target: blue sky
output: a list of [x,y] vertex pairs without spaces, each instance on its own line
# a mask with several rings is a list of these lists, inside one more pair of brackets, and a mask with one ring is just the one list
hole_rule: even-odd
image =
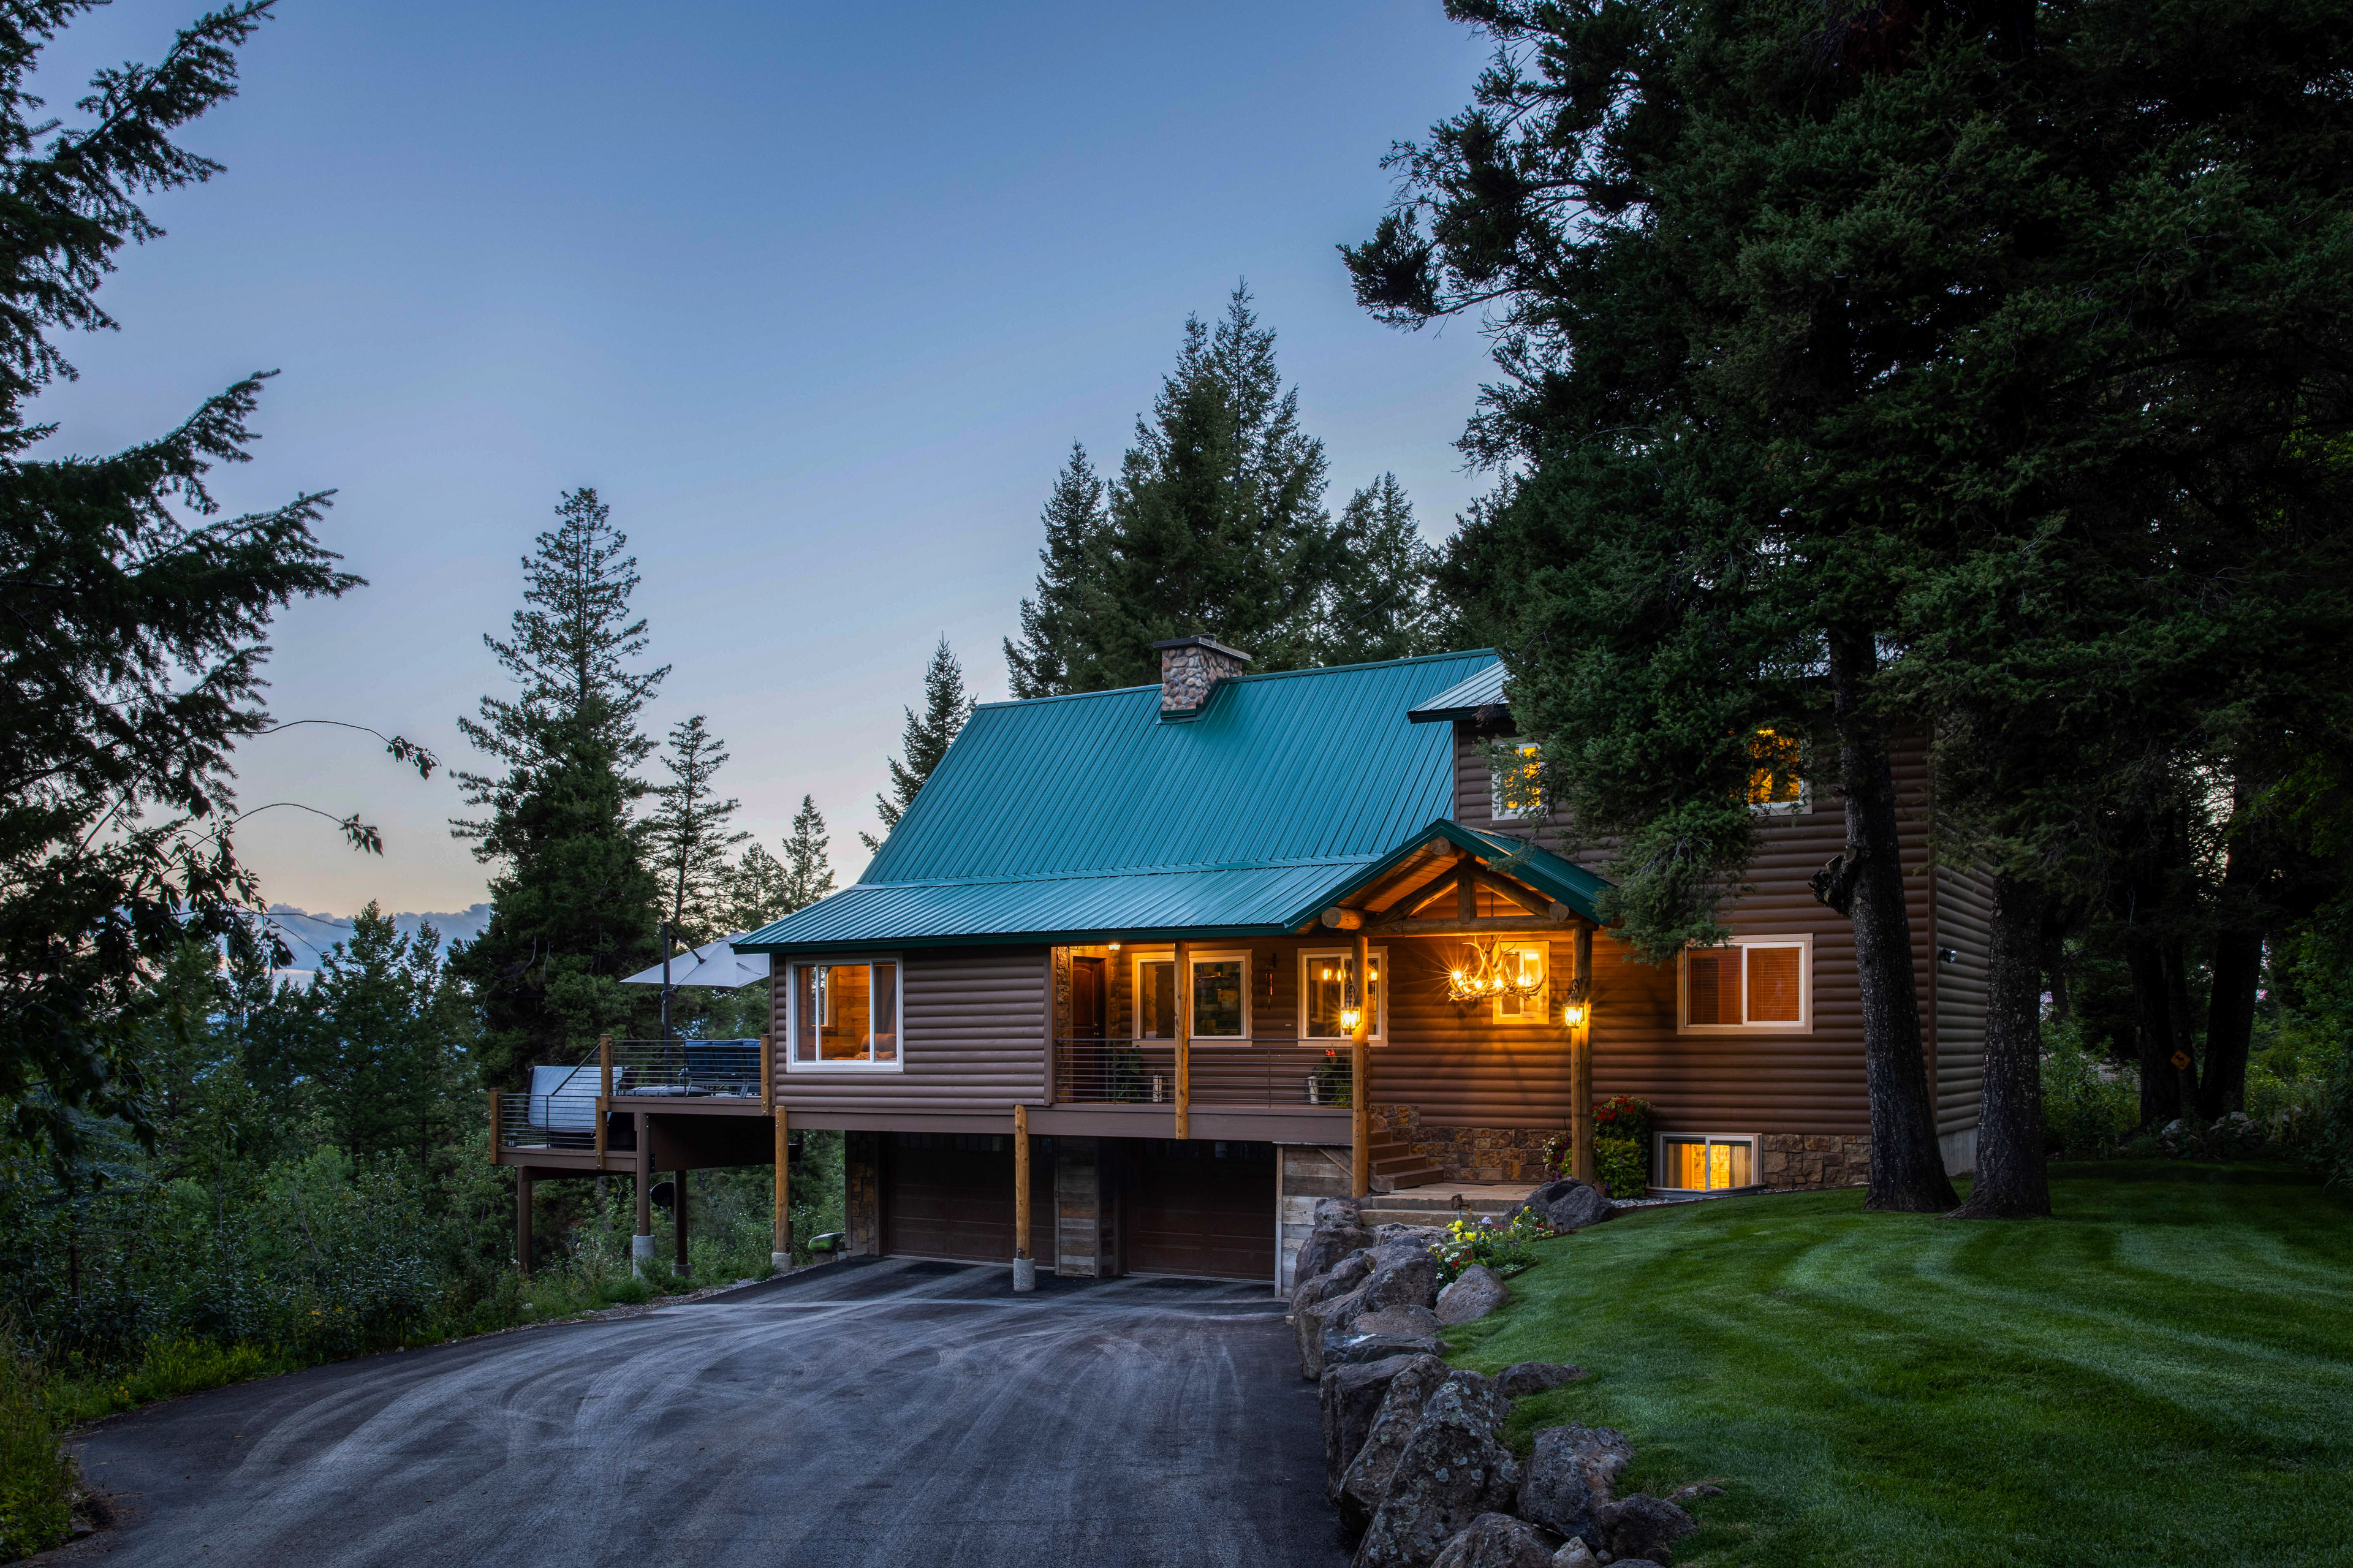
[[[632,540],[657,658],[674,666],[655,724],[702,711],[729,743],[744,824],[773,845],[805,791],[827,812],[845,881],[931,643],[944,631],[984,700],[1006,695],[999,646],[1035,574],[1039,509],[1072,438],[1113,466],[1175,353],[1184,316],[1214,313],[1246,276],[1332,465],[1335,495],[1394,468],[1434,538],[1482,485],[1452,448],[1489,363],[1473,323],[1402,335],[1356,308],[1334,244],[1367,235],[1391,190],[1382,152],[1464,102],[1484,50],[1434,2],[1175,7],[287,2],[246,53],[243,93],[188,136],[228,173],[151,205],[169,237],[127,257],[100,296],[124,329],[67,345],[83,377],[42,398],[58,451],[104,451],[154,435],[243,372],[274,368],[257,460],[222,478],[230,505],[267,506],[306,488],[339,490],[324,535],[373,585],[334,605],[296,606],[275,631],[273,710],[395,729],[467,762],[454,721],[501,679],[481,641],[519,602],[519,558],[566,486],[596,484]],[[483,871],[445,827],[461,805],[444,777],[421,784],[347,733],[316,727],[252,742],[239,758],[245,805],[292,797],[383,826],[385,858],[355,857],[318,819],[273,812],[239,836],[270,897],[314,910],[462,909],[482,897]],[[159,55],[196,1],[119,0],[53,50],[44,79],[60,107],[93,63]]]

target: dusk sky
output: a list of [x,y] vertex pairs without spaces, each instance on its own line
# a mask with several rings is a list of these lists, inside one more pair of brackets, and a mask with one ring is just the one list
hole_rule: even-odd
[[[228,172],[150,205],[169,236],[126,257],[100,296],[123,330],[66,343],[83,377],[40,400],[56,451],[107,451],[160,434],[242,373],[272,368],[258,460],[220,479],[230,507],[270,506],[309,488],[338,490],[323,535],[371,584],[338,603],[296,605],[274,632],[272,710],[396,730],[470,765],[454,721],[503,679],[482,643],[520,604],[519,562],[565,487],[596,485],[638,556],[655,659],[675,667],[650,727],[702,711],[733,752],[723,784],[772,848],[804,791],[827,813],[845,883],[866,860],[858,841],[934,638],[945,632],[983,700],[1007,695],[1000,646],[1036,574],[1039,508],[1073,438],[1112,468],[1174,357],[1186,314],[1213,315],[1246,277],[1333,471],[1332,506],[1385,468],[1398,472],[1433,540],[1482,486],[1452,448],[1489,363],[1474,322],[1412,335],[1380,327],[1356,306],[1334,245],[1366,237],[1392,189],[1381,153],[1464,102],[1484,50],[1430,0],[1176,7],[288,2],[244,55],[242,93],[186,136]],[[385,858],[356,856],[317,817],[271,812],[238,836],[270,898],[318,910],[460,909],[484,897],[485,872],[445,825],[464,808],[446,774],[419,784],[358,735],[316,727],[251,742],[238,754],[243,806],[291,798],[382,826]],[[124,0],[69,30],[43,80],[64,111],[94,63],[159,57],[196,1]]]

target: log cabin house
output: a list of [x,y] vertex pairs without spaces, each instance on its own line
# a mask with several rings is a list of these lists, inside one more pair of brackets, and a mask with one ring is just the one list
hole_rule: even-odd
[[[1541,1180],[1545,1146],[1599,1095],[1637,1094],[1656,1108],[1651,1183],[1666,1194],[1859,1183],[1868,1167],[1868,1116],[1852,938],[1845,920],[1813,900],[1808,877],[1844,846],[1839,803],[1796,779],[1759,784],[1762,847],[1725,918],[1732,942],[1662,965],[1641,962],[1598,923],[1599,850],[1559,852],[1492,767],[1514,751],[1501,662],[1489,651],[1253,676],[1239,651],[1198,637],[1164,644],[1160,685],[979,707],[858,883],[733,943],[770,958],[772,1035],[733,1060],[662,1073],[606,1051],[573,1116],[507,1110],[496,1157],[532,1176],[631,1169],[642,1199],[652,1173],[775,1160],[783,1193],[789,1129],[846,1132],[849,1251],[1002,1263],[1025,1254],[1063,1274],[1167,1273],[1271,1279],[1282,1289],[1317,1196]],[[1942,1148],[1957,1173],[1973,1163],[1984,1013],[1986,886],[1930,857],[1926,758],[1916,746],[1897,759],[1915,959]]]

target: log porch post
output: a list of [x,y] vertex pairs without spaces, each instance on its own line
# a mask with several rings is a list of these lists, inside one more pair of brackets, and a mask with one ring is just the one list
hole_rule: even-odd
[[532,1273],[533,1245],[533,1184],[532,1169],[527,1166],[517,1166],[517,1205],[515,1221],[516,1258],[519,1273],[527,1279]]
[[1189,1139],[1189,1047],[1193,1026],[1189,943],[1180,940],[1174,944],[1175,1055],[1174,1136],[1178,1142]]
[[1035,1267],[1030,1249],[1031,1233],[1031,1171],[1027,1105],[1017,1103],[1013,1109],[1014,1132],[1015,1226],[1014,1231],[1014,1289],[1018,1293],[1035,1290]]
[[633,1121],[637,1142],[635,1183],[635,1229],[632,1239],[631,1258],[633,1275],[642,1274],[654,1254],[650,1204],[651,1160],[649,1115],[641,1110],[634,1113]]
[[1593,1006],[1593,934],[1591,926],[1580,926],[1575,937],[1576,975],[1570,994],[1573,1000],[1582,1005],[1577,1022],[1569,1027],[1572,1176],[1589,1184],[1598,1181],[1593,1145],[1591,1032]]
[[1350,1043],[1352,1128],[1351,1194],[1359,1199],[1370,1194],[1369,1121],[1371,1094],[1368,1043],[1373,1019],[1369,938],[1361,927],[1355,934],[1355,973],[1356,984],[1357,1017]]
[[778,1273],[791,1268],[791,1234],[789,1194],[787,1111],[782,1104],[776,1104],[773,1113],[774,1137],[774,1175],[772,1236],[772,1268]]

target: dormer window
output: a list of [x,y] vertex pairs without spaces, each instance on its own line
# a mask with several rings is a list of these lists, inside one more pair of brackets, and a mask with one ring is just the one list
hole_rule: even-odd
[[1808,787],[1799,771],[1801,757],[1799,742],[1795,737],[1784,736],[1768,728],[1757,730],[1751,742],[1751,768],[1746,794],[1750,810],[1758,814],[1798,815],[1810,809]]
[[1517,737],[1497,742],[1498,762],[1491,764],[1491,818],[1497,821],[1525,820],[1539,816],[1542,805],[1540,746]]

